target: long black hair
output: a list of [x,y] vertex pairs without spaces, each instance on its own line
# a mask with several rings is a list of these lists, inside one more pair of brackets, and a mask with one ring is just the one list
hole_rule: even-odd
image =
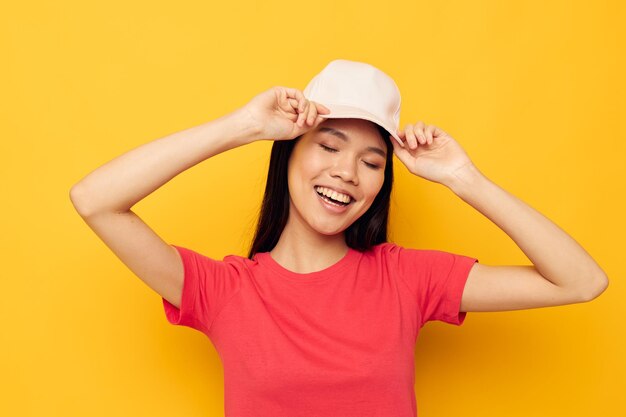
[[[295,145],[303,136],[299,136],[291,140],[282,140],[273,142],[265,190],[255,234],[248,255],[249,260],[258,252],[268,252],[273,249],[278,242],[289,216],[288,161]],[[346,243],[349,247],[361,251],[367,250],[379,243],[387,242],[387,230],[391,192],[393,181],[393,146],[389,137],[390,133],[380,125],[373,123],[377,128],[387,147],[387,153],[383,185],[368,210],[344,231]]]

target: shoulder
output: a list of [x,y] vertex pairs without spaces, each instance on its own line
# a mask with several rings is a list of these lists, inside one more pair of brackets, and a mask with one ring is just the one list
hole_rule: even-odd
[[222,262],[223,262],[239,269],[244,269],[248,270],[253,268],[259,264],[258,258],[253,256],[253,259],[249,259],[248,257],[236,254],[229,254],[224,256]]
[[408,249],[408,248],[402,246],[396,243],[392,242],[383,242],[376,245],[372,246],[368,253],[372,255],[386,256],[393,255],[397,255],[402,253]]
[[252,269],[257,263],[257,261],[249,259],[247,257],[232,253],[223,255],[209,255],[206,253],[186,248],[181,248],[181,255],[187,258],[187,262],[192,262],[206,269],[211,269],[218,270],[233,275],[240,275]]
[[448,260],[453,254],[445,251],[434,249],[416,248],[405,246],[392,242],[383,242],[372,247],[370,252],[371,256],[381,261],[393,264],[412,264],[416,263],[423,264],[439,264]]
[[396,250],[401,247],[402,246],[400,246],[393,242],[383,242],[372,246],[369,251],[373,252],[374,253],[382,253],[391,251]]
[[363,257],[372,261],[376,263],[387,263],[391,260],[398,257],[403,255],[405,248],[393,242],[384,242],[371,246],[367,251],[363,252]]

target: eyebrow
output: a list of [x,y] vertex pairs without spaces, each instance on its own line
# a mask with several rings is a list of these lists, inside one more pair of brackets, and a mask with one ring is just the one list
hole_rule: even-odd
[[[324,133],[328,133],[333,135],[345,141],[349,141],[349,137],[343,132],[333,128],[327,126],[323,126],[319,128],[319,132]],[[377,147],[369,146],[366,149],[366,150],[380,155],[386,158],[386,152],[382,149]]]

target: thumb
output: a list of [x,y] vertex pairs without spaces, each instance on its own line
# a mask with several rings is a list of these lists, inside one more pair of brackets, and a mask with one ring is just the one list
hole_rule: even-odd
[[404,148],[404,144],[402,144],[398,143],[397,139],[394,137],[390,135],[389,138],[392,143],[394,151],[397,151]]
[[412,157],[406,147],[402,146],[394,139],[392,139],[394,153],[399,160],[406,166],[408,167],[411,162]]

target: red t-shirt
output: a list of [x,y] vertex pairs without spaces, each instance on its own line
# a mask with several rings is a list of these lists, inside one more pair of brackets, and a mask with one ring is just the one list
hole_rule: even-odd
[[226,417],[416,417],[417,411],[414,388],[414,351],[418,332],[426,322],[436,320],[456,325],[463,323],[467,313],[459,311],[463,291],[468,274],[477,259],[444,251],[412,249],[385,242],[364,253],[350,248],[342,259],[323,270],[304,274],[292,272],[274,261],[269,252],[257,253],[253,260],[231,254],[218,261],[189,249],[173,245],[180,253],[184,266],[184,285],[180,310],[163,298],[166,317],[171,324],[190,327],[202,332],[212,341],[222,362],[224,371],[224,405]]

